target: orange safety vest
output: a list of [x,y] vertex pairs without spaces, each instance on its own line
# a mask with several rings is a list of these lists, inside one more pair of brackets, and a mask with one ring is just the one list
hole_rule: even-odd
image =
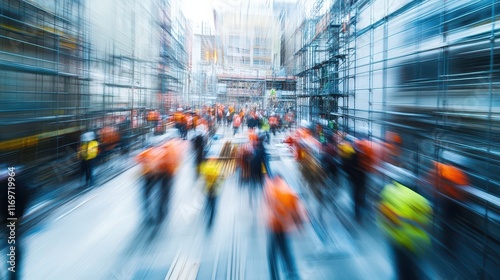
[[289,231],[295,229],[302,216],[299,200],[298,196],[293,191],[283,178],[276,177],[272,179],[266,177],[265,188],[265,192],[268,208],[268,224],[271,230],[278,232]]
[[154,173],[156,168],[155,167],[155,150],[154,148],[150,148],[142,152],[136,157],[136,161],[142,165],[142,171],[143,175],[150,174]]
[[355,142],[361,154],[360,158],[359,156],[360,162],[360,167],[364,170],[368,172],[370,172],[374,171],[374,168],[376,160],[374,149],[373,149],[371,141],[365,139],[363,140],[356,140]]
[[460,190],[460,187],[469,185],[469,181],[465,173],[461,170],[451,165],[446,164],[437,162],[434,162],[433,178],[432,181],[437,190],[450,197],[455,199],[462,200],[463,198],[463,194]]

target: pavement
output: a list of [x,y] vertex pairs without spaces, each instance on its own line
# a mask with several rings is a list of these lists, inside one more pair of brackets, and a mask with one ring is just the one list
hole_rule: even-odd
[[[241,184],[238,171],[225,179],[218,199],[215,221],[211,228],[207,228],[203,183],[195,174],[192,153],[187,156],[175,178],[167,218],[161,223],[150,225],[143,220],[140,167],[134,162],[132,155],[115,160],[116,168],[113,176],[108,176],[95,187],[81,192],[49,209],[37,204],[28,211],[28,216],[39,217],[37,222],[28,227],[22,243],[26,253],[21,274],[24,279],[269,279],[267,260],[267,233],[261,199],[250,203],[248,188]],[[271,168],[285,175],[287,181],[299,194],[308,211],[310,218],[301,231],[291,233],[290,240],[301,279],[395,279],[389,247],[383,235],[375,225],[372,212],[361,225],[352,220],[352,205],[345,181],[330,183],[338,186],[327,207],[318,212],[320,208],[307,189],[291,153],[287,146],[282,143],[286,133],[278,133],[267,147],[271,157]],[[217,132],[217,139],[212,144],[215,149],[228,140],[239,143],[245,143],[247,138],[244,132],[232,137],[232,129],[221,127]],[[448,271],[436,269],[436,264],[425,264],[428,279],[467,279]],[[151,138],[152,143],[162,142],[169,135]],[[74,185],[77,189],[78,182],[70,182],[67,186]]]

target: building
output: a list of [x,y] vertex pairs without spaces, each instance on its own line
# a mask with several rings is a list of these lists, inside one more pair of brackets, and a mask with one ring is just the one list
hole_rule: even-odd
[[243,1],[233,6],[227,6],[215,12],[215,25],[218,38],[217,47],[220,51],[220,61],[218,69],[217,79],[219,84],[224,84],[226,92],[218,95],[218,101],[222,102],[237,103],[243,105],[262,108],[266,106],[265,102],[269,95],[270,89],[267,88],[267,81],[272,79],[273,62],[280,60],[280,37],[278,20],[273,11],[273,7],[271,1]]
[[77,1],[73,0],[53,1],[31,1],[10,0],[2,2],[0,9],[0,33],[7,43],[0,44],[0,119],[0,161],[15,165],[24,165],[36,183],[46,182],[44,178],[56,178],[76,173],[79,166],[65,163],[74,163],[74,155],[82,132],[99,129],[105,125],[121,125],[123,136],[134,139],[148,132],[148,124],[145,119],[147,111],[162,109],[169,102],[170,108],[176,99],[186,99],[190,56],[189,26],[180,12],[179,1],[135,0]]

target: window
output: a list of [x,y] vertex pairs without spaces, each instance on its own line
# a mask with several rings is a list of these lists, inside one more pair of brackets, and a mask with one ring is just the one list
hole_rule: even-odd
[[241,57],[240,61],[240,65],[241,64],[249,65],[250,63],[250,58],[248,57]]
[[254,59],[254,65],[270,65],[270,62],[262,59]]

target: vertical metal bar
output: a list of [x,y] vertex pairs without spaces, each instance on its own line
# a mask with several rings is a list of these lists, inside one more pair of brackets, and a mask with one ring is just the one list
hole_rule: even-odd
[[[495,41],[495,4],[496,0],[491,0],[491,18],[492,26],[489,40],[490,42],[490,61],[488,79],[488,97],[489,105],[488,103],[487,124],[487,152],[488,156],[487,161],[487,174],[491,174],[493,172],[492,159],[492,143],[494,140],[492,139],[493,113],[493,93],[494,95],[493,86],[494,61]],[[484,228],[482,255],[482,266],[481,268],[482,272],[481,278],[484,279],[484,272],[486,271],[487,259],[488,239],[490,229],[489,226],[490,203],[486,203],[485,209]],[[486,192],[491,194],[491,181],[490,176],[486,176]]]
[[[55,31],[56,49],[56,76],[54,77],[55,81],[54,82],[57,89],[55,92],[56,94],[56,160],[59,160],[59,117],[60,113],[59,111],[60,95],[61,93],[59,89],[60,87],[59,83],[61,82],[60,79],[60,35]],[[57,19],[55,16],[53,26],[54,31],[58,30],[57,24]],[[59,6],[59,1],[57,1],[55,5],[55,12],[56,14]],[[64,5],[64,1],[63,3],[61,5]],[[63,9],[64,11],[64,6]]]
[[[384,24],[384,28],[383,51],[383,65],[382,98],[382,106],[383,116],[384,120],[387,120],[387,99],[388,91],[387,87],[388,79],[388,47],[389,49],[388,40],[389,35],[388,26],[389,24],[387,20]],[[383,125],[381,133],[383,138],[387,130],[387,125]]]

